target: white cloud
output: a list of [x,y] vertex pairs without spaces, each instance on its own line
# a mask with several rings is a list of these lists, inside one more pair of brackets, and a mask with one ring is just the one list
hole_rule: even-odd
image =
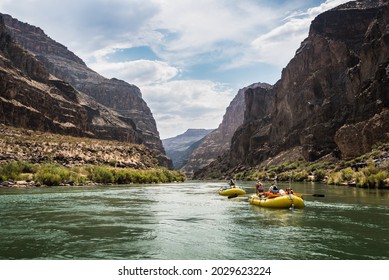
[[351,0],[328,0],[316,7],[309,8],[306,13],[312,17],[315,17],[321,13],[322,13],[335,7],[350,1]]
[[259,30],[264,29],[269,29],[274,19],[280,16],[275,10],[262,3],[258,4],[258,1],[247,0],[239,1],[211,1],[203,0],[193,1],[189,0],[171,1],[158,0],[160,7],[160,11],[156,16],[152,18],[149,24],[150,28],[158,32],[159,29],[167,30],[176,35],[172,38],[169,36],[164,36],[163,31],[160,35],[160,41],[152,43],[159,56],[169,61],[177,63],[188,64],[198,63],[199,54],[215,51],[220,52],[228,52],[234,55],[242,51],[241,47],[247,44],[247,40]]
[[[145,99],[153,113],[162,138],[176,135],[183,132],[188,128],[216,128],[221,121],[226,108],[238,90],[225,85],[230,82],[221,80],[226,70],[233,68],[239,81],[239,68],[262,62],[281,68],[291,59],[303,39],[307,36],[310,22],[317,14],[348,1],[340,0],[328,0],[320,4],[321,0],[316,0],[317,7],[306,8],[314,2],[307,0],[274,1],[266,0],[242,0],[238,1],[224,0],[181,0],[177,1],[163,0],[81,0],[1,0],[0,4],[1,12],[10,14],[18,19],[40,27],[52,38],[65,45],[83,59],[94,70],[107,77],[115,77],[139,86]],[[146,46],[157,56],[157,60],[141,60],[114,62],[109,60],[109,56],[119,49],[128,49],[139,46]],[[202,77],[210,73],[224,83],[206,80],[191,80],[190,74],[203,70]],[[191,66],[205,64],[207,69],[198,67],[194,71]],[[189,80],[178,81],[182,72]],[[266,82],[259,77],[258,81]]]
[[[96,61],[96,55],[105,51],[109,52],[121,45],[128,47],[147,45],[164,61],[171,65],[175,65],[183,69],[189,66],[208,59],[204,52],[230,58],[223,62],[229,65],[218,65],[219,69],[226,67],[236,67],[253,63],[253,61],[262,61],[282,66],[290,59],[302,40],[306,37],[310,20],[319,13],[345,2],[344,0],[328,0],[317,7],[296,11],[313,2],[307,0],[278,2],[262,0],[243,0],[239,1],[221,0],[182,0],[178,1],[158,0],[111,0],[66,0],[2,0],[0,6],[4,12],[8,12],[22,20],[43,28],[47,34],[67,47],[88,62]],[[290,16],[285,18],[288,11]]]
[[299,48],[301,42],[308,36],[308,32],[311,21],[318,15],[323,12],[349,1],[347,0],[329,0],[316,7],[310,8],[306,11],[302,12],[295,12],[285,18],[284,23],[270,31],[259,36],[251,43],[252,50],[249,53],[252,58],[255,61],[279,65],[280,67],[284,67],[294,55],[296,50]]
[[163,139],[174,136],[185,131],[189,128],[217,128],[221,121],[227,107],[237,92],[223,84],[202,80],[180,80],[178,81],[170,81],[166,83],[142,86],[140,87],[144,98],[152,111],[162,138]]
[[106,77],[111,78],[115,77],[121,79],[138,86],[155,84],[156,83],[162,83],[168,81],[178,75],[180,71],[179,69],[169,65],[165,62],[160,61],[140,60],[133,61],[117,62],[116,63],[104,61],[100,61],[96,63],[89,65],[92,69]]
[[[135,0],[113,0],[109,1],[105,0],[68,0],[64,1],[60,0],[1,0],[1,4],[2,12],[9,13],[21,20],[42,28],[53,39],[65,45],[70,49],[78,54],[86,55],[91,52],[111,46],[109,45],[133,41],[131,37],[136,38],[140,36],[143,27],[154,15],[158,13],[158,6],[153,1]],[[82,59],[88,59],[83,56]]]
[[[275,64],[281,67],[285,66],[292,57],[302,41],[307,37],[309,24],[312,21],[308,18],[300,19],[295,19],[293,18],[284,24],[263,35],[260,36],[253,41],[251,45],[253,49],[251,55],[254,61],[262,62],[271,64]],[[254,51],[257,55],[253,56]]]

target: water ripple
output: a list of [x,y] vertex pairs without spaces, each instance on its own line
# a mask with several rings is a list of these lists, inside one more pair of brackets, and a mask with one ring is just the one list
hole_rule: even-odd
[[[339,189],[332,190],[327,186],[322,186],[315,192],[326,193],[326,198],[307,197],[305,209],[290,210],[268,209],[250,205],[245,196],[232,199],[218,195],[217,191],[225,182],[187,182],[178,184],[73,188],[48,188],[21,190],[0,190],[0,203],[2,207],[0,214],[0,259],[389,259],[389,252],[389,207],[381,196],[371,191],[355,190],[339,194]],[[294,189],[301,188],[306,193],[316,191],[303,188],[313,187],[295,184]],[[242,184],[249,192],[255,191],[252,183]]]

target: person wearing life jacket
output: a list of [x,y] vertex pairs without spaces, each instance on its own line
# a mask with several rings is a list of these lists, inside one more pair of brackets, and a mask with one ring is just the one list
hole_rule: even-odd
[[279,192],[279,191],[278,187],[274,184],[272,184],[269,189],[269,193],[270,192],[274,194]]
[[232,188],[236,187],[235,183],[232,177],[229,182],[230,187]]
[[257,195],[259,195],[263,193],[264,192],[264,188],[261,182],[259,181],[257,181],[256,186],[256,191]]
[[294,192],[292,188],[287,188],[286,190],[286,194],[290,195],[288,194],[294,194]]

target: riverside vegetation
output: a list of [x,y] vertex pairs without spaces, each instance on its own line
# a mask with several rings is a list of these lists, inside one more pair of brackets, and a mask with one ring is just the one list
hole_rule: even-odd
[[372,188],[389,189],[389,143],[376,145],[371,152],[350,160],[343,160],[339,161],[329,156],[329,161],[323,160],[316,162],[308,162],[301,159],[296,161],[291,162],[287,160],[280,164],[269,166],[264,166],[260,165],[254,168],[245,169],[244,171],[238,172],[233,176],[237,180],[241,179],[248,180],[269,180],[276,178],[280,181],[298,181],[296,182],[309,181],[321,182],[333,185],[347,185],[365,188]]
[[[79,185],[95,183],[110,184],[155,183],[180,182],[187,180],[183,172],[170,170],[158,167],[157,162],[150,151],[142,145],[137,145],[114,141],[109,141],[86,138],[80,138],[40,132],[4,126],[0,126],[0,183],[4,186],[12,186],[17,180],[26,185]],[[307,162],[302,159],[286,160],[276,165],[264,164],[235,173],[233,177],[237,180],[270,180],[275,177],[280,181],[314,181],[337,185],[350,185],[365,188],[382,188],[389,189],[389,142],[375,146],[371,152],[350,160],[338,160],[332,157],[316,162]]]
[[[0,166],[0,176],[3,186],[13,186],[15,181],[17,185],[31,185],[38,186],[45,185],[49,186],[72,185],[81,185],[94,183],[109,184],[128,184],[135,183],[139,184],[148,183],[157,183],[180,182],[185,181],[185,177],[182,172],[168,170],[163,168],[147,170],[137,170],[129,168],[116,168],[108,166],[95,166],[91,165],[66,167],[56,163],[35,164],[19,161],[5,163]],[[28,183],[33,182],[32,185]]]
[[0,126],[0,182],[3,187],[18,186],[36,186],[45,185],[49,186],[68,185],[81,185],[97,183],[108,184],[153,183],[181,182],[186,180],[184,173],[159,167],[154,155],[151,151],[142,145],[137,145],[123,142],[74,137],[15,128],[6,126]]

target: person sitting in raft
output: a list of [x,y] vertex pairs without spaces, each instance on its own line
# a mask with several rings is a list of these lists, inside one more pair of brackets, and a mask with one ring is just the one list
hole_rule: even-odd
[[281,196],[286,195],[286,193],[282,188],[281,190],[280,188],[279,193]]
[[235,184],[234,180],[231,178],[229,184],[231,188],[232,186],[232,188],[236,187]]
[[274,184],[269,187],[269,192],[274,193],[278,193],[279,192],[278,187]]
[[294,194],[294,192],[292,188],[287,188],[286,190],[286,194]]
[[259,181],[257,181],[256,186],[256,191],[257,195],[262,194],[264,191],[264,187],[263,187],[261,182]]

